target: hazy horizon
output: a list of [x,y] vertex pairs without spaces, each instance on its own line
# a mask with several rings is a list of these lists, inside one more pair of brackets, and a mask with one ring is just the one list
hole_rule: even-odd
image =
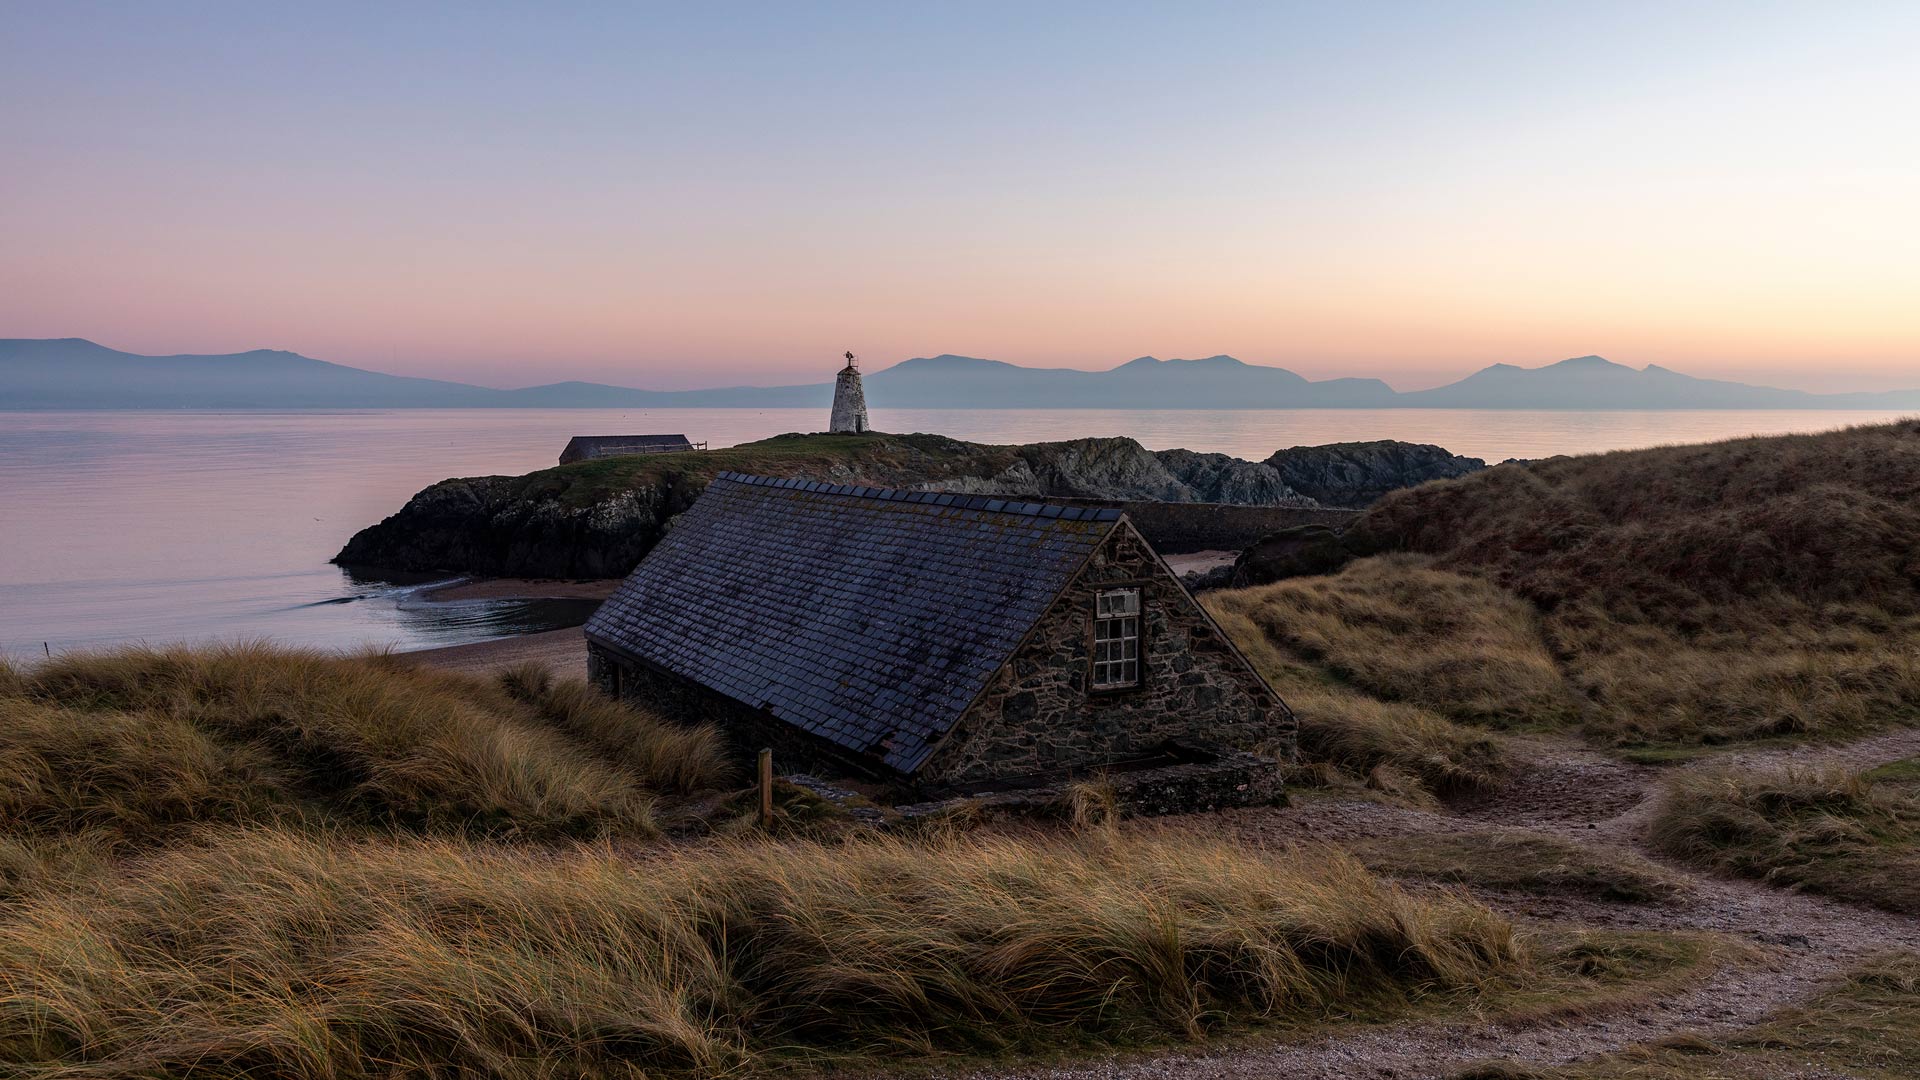
[[1316,378],[1379,376],[1401,391],[1441,385],[1496,362],[1533,367],[1584,354],[1762,385],[1827,392],[1912,388],[1920,355],[1920,138],[1920,9],[1890,3],[1830,8],[1735,5],[1272,7],[971,6],[953,10],[634,7],[604,13],[392,10],[374,5],[290,11],[221,2],[188,8],[15,5],[0,43],[0,137],[10,149],[0,208],[0,337],[83,337],[138,354],[221,353],[273,347],[369,370],[507,387],[576,379],[659,389],[819,382],[848,347],[878,366],[945,351],[1036,367],[1109,368],[1130,358],[1229,355]]

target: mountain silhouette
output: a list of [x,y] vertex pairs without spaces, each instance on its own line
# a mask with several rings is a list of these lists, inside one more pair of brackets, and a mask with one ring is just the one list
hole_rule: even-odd
[[[1593,355],[1532,368],[1497,363],[1444,387],[1401,393],[1370,377],[1311,380],[1283,368],[1251,364],[1226,355],[1192,359],[1137,358],[1104,371],[1024,367],[988,359],[945,354],[906,360],[866,376],[868,403],[879,408],[1095,408],[1118,409],[1351,408],[1694,409],[1737,408],[1920,409],[1920,390],[1828,395],[1696,378],[1653,364],[1637,369]],[[114,350],[83,339],[0,339],[0,409],[163,409],[490,407],[828,407],[832,384],[657,391],[576,381],[505,390],[441,380],[394,376],[271,349],[219,355],[146,356]]]

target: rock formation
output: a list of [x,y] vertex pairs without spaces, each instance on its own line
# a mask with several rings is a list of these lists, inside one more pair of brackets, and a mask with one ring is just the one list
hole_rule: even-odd
[[[1294,487],[1270,464],[1180,450],[1152,453],[1130,438],[1107,438],[1008,446],[974,444],[935,435],[874,435],[851,449],[814,436],[785,435],[734,449],[603,460],[595,471],[571,465],[521,476],[445,480],[416,494],[399,512],[354,536],[333,561],[342,565],[379,570],[561,578],[624,576],[719,471],[732,470],[851,484],[1024,497],[1314,508],[1320,504]],[[1359,506],[1397,475],[1411,483],[1433,478],[1418,471],[1423,460],[1453,476],[1455,459],[1434,447],[1438,454],[1413,456],[1393,467],[1323,469],[1317,489],[1333,505]],[[1338,487],[1341,476],[1353,477],[1356,489]],[[609,462],[627,462],[619,470],[604,469]]]
[[1368,506],[1386,493],[1436,479],[1459,477],[1486,468],[1484,460],[1451,454],[1440,446],[1383,440],[1310,446],[1298,446],[1276,452],[1262,463],[1275,470],[1281,481],[1289,488],[1329,506],[1356,508]]

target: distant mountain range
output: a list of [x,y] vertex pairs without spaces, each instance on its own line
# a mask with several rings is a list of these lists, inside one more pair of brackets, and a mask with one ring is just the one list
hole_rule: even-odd
[[[1498,363],[1450,385],[1402,394],[1378,379],[1346,378],[1314,381],[1282,368],[1248,364],[1227,355],[1187,361],[1142,357],[1105,371],[1022,367],[994,360],[943,355],[911,359],[866,376],[867,401],[876,408],[1375,408],[1408,407],[1562,409],[1785,408],[1920,410],[1920,390],[1822,394],[1695,378],[1652,364],[1638,370],[1591,355],[1533,368]],[[572,407],[829,407],[833,384],[656,391],[581,382],[566,382],[509,390],[376,373],[272,349],[221,355],[146,356],[116,351],[83,339],[0,339],[0,409],[199,409]]]

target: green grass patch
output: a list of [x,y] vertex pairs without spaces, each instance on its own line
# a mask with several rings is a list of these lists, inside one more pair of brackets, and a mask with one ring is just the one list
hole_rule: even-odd
[[1892,788],[1920,788],[1920,758],[1909,758],[1886,764],[1866,772],[1863,776],[1872,783]]
[[1920,954],[1900,953],[1876,958],[1850,971],[1840,982],[1803,1005],[1782,1010],[1758,1025],[1730,1034],[1683,1033],[1589,1062],[1556,1068],[1514,1061],[1486,1062],[1455,1073],[1451,1080],[1772,1080],[1788,1076],[1843,1076],[1867,1080],[1909,1080],[1920,1073]]
[[1371,870],[1397,877],[1424,879],[1485,889],[1572,896],[1622,903],[1652,903],[1670,899],[1685,888],[1682,880],[1629,851],[1586,846],[1541,835],[1485,831],[1464,833],[1424,834],[1362,842],[1353,851]]

